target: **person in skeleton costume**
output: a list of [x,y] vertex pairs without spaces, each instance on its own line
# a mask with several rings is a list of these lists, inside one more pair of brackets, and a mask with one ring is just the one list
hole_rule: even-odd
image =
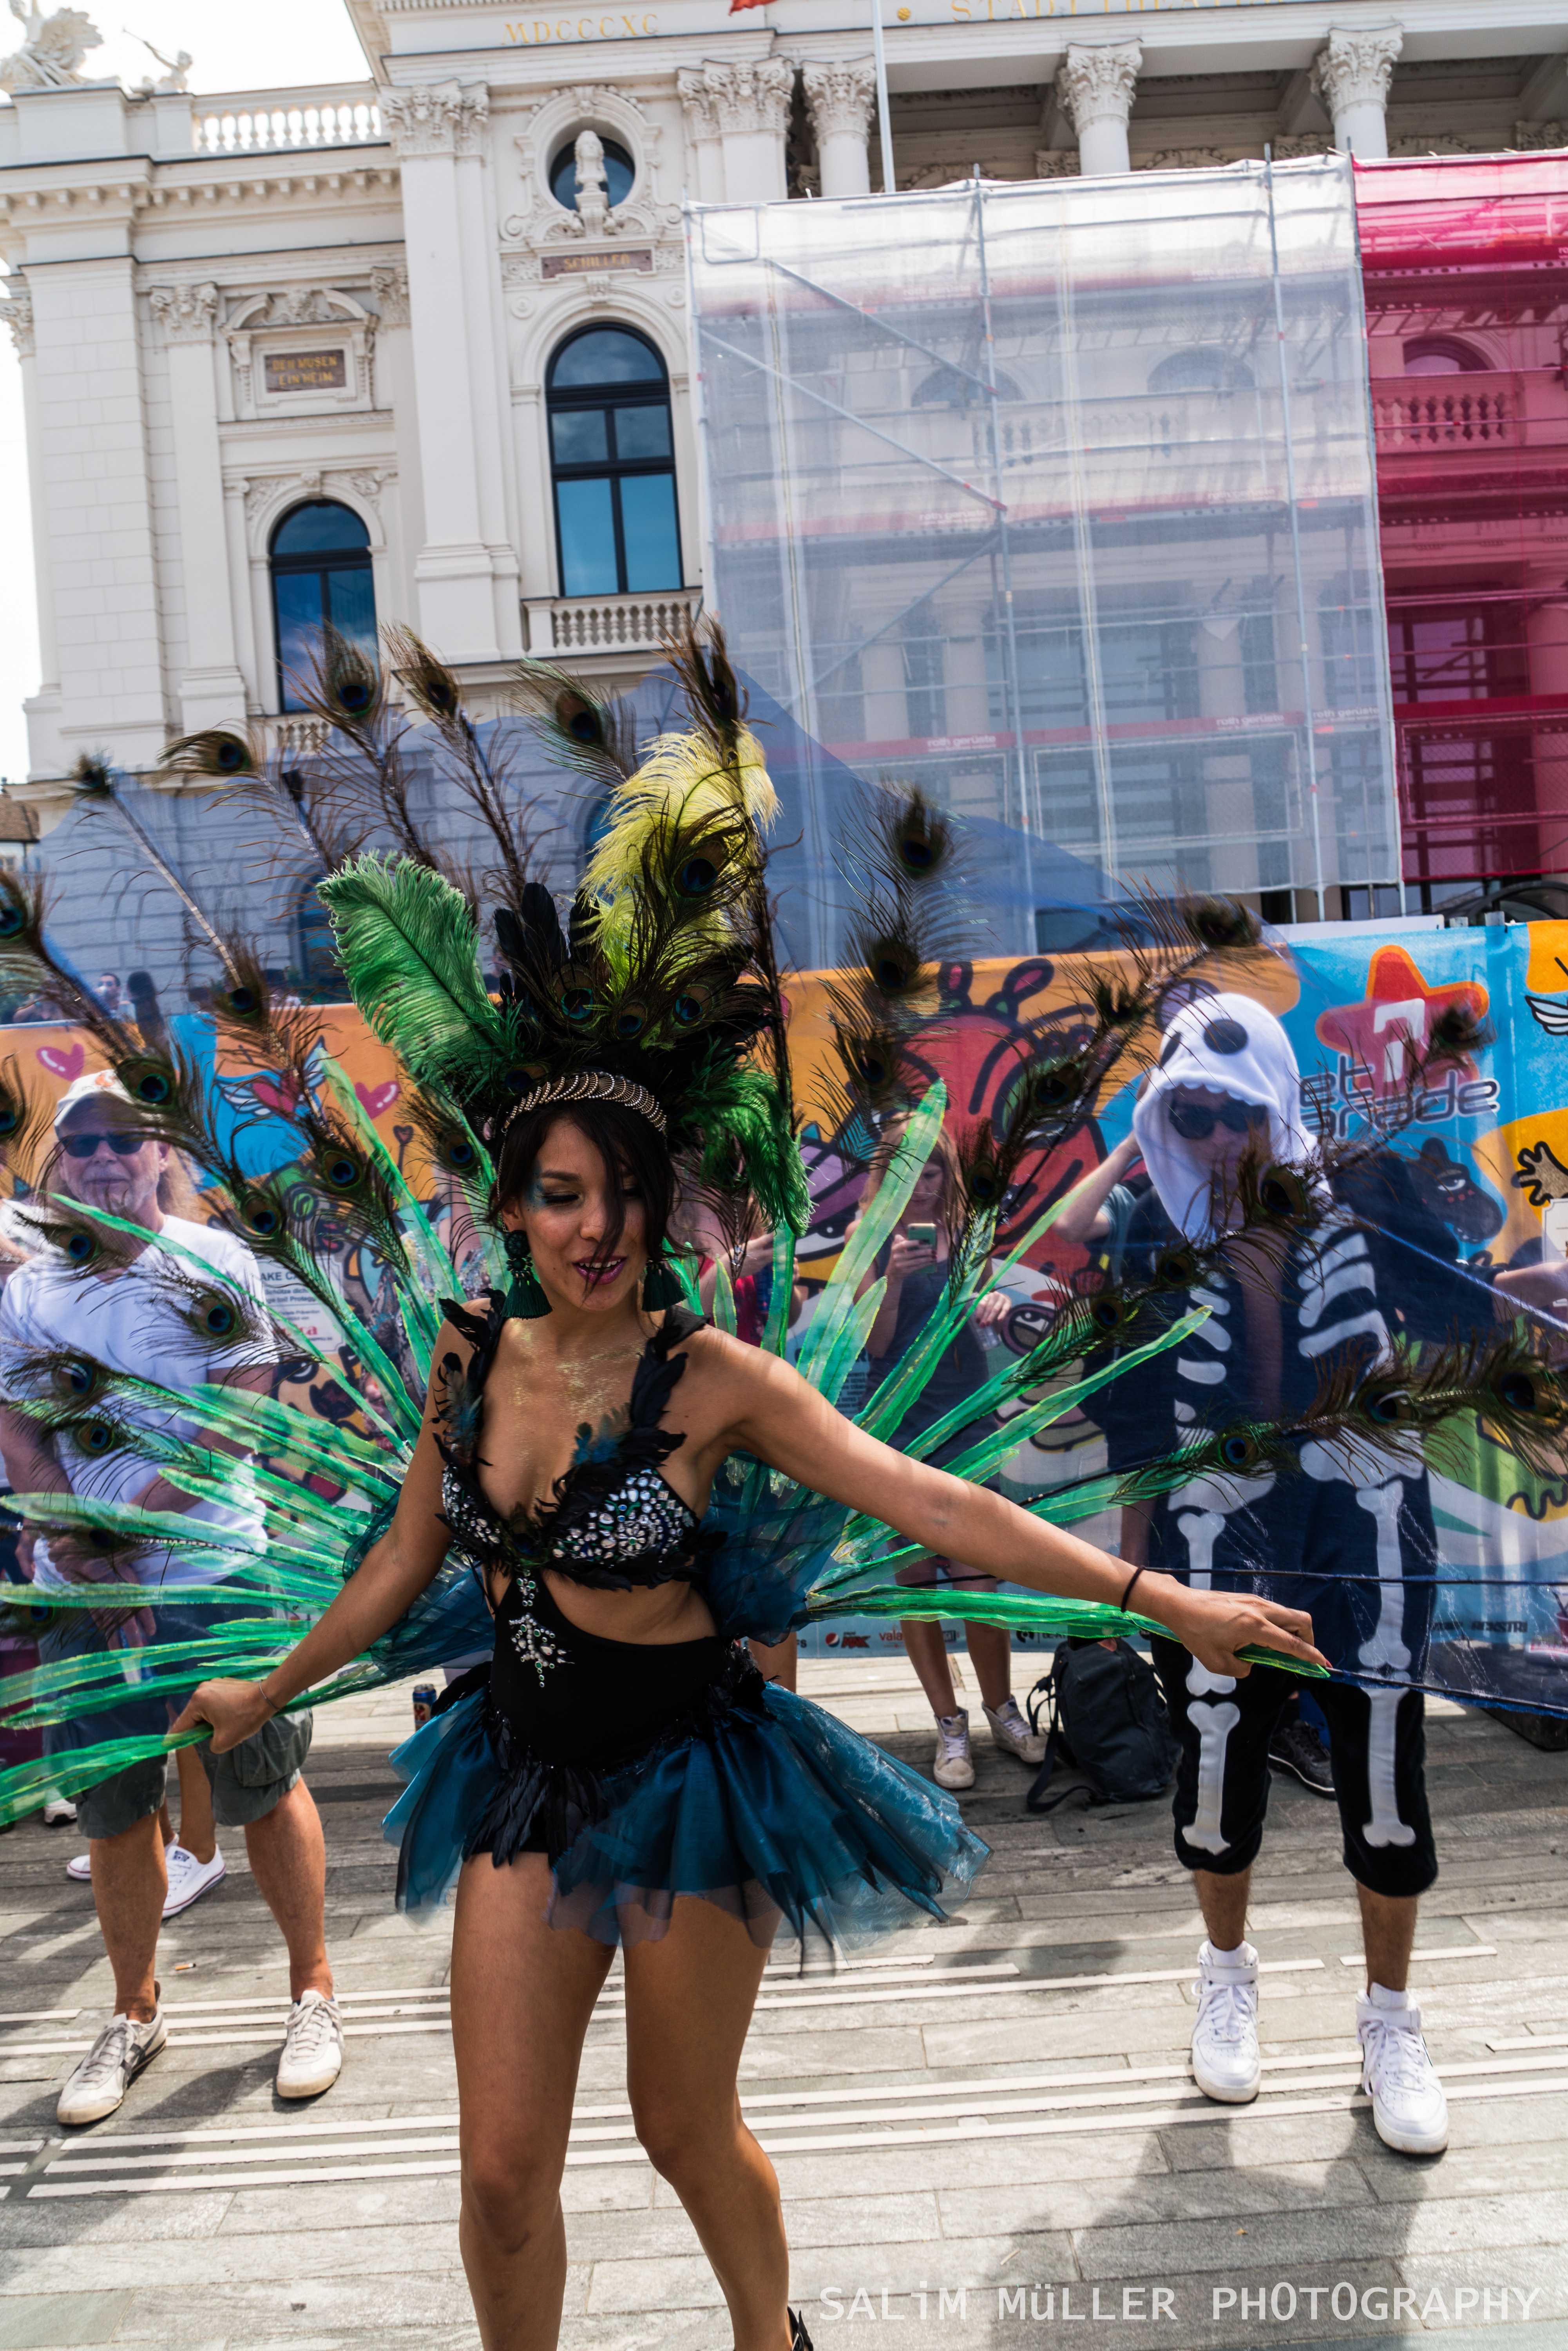
[[[1377,2129],[1392,2147],[1431,2153],[1447,2144],[1447,2107],[1406,1986],[1418,1901],[1437,1873],[1425,1786],[1422,1677],[1431,1622],[1436,1541],[1419,1442],[1402,1448],[1305,1437],[1290,1473],[1263,1459],[1252,1474],[1204,1474],[1124,1513],[1123,1556],[1165,1568],[1197,1589],[1266,1592],[1308,1608],[1335,1677],[1314,1691],[1330,1724],[1345,1862],[1358,1886],[1368,1963],[1357,2022]],[[1113,1463],[1148,1443],[1147,1415],[1160,1412],[1178,1444],[1197,1445],[1229,1425],[1289,1422],[1332,1374],[1389,1361],[1395,1338],[1438,1340],[1492,1311],[1482,1288],[1454,1269],[1455,1243],[1422,1206],[1404,1159],[1380,1148],[1333,1176],[1312,1176],[1316,1211],[1293,1240],[1245,1232],[1205,1266],[1182,1304],[1207,1309],[1207,1322],[1150,1364],[1133,1401],[1117,1382],[1105,1400]],[[1207,1928],[1192,2055],[1198,2085],[1218,2100],[1247,2103],[1259,2094],[1258,1954],[1244,1936],[1250,1870],[1262,1841],[1271,1739],[1296,1684],[1265,1667],[1239,1681],[1211,1674],[1176,1643],[1155,1636],[1152,1649],[1181,1746],[1175,1801],[1176,1852],[1194,1875]],[[1206,1249],[1232,1223],[1245,1162],[1312,1169],[1295,1057],[1280,1021],[1249,997],[1218,993],[1187,1005],[1173,1020],[1133,1126],[1154,1185],[1127,1233],[1126,1270],[1134,1279],[1173,1245]]]

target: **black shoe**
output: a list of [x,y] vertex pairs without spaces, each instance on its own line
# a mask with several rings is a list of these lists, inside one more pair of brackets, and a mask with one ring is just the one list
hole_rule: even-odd
[[790,2351],[813,2351],[813,2346],[802,2315],[789,2310],[788,2314],[791,2326]]
[[1270,1742],[1269,1762],[1291,1772],[1307,1788],[1320,1796],[1332,1798],[1335,1792],[1331,1757],[1314,1730],[1303,1721],[1288,1719],[1280,1725]]

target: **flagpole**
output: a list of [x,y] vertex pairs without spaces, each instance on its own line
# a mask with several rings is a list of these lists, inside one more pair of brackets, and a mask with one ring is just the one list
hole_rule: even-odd
[[871,0],[874,67],[879,118],[882,172],[884,193],[895,193],[896,183],[894,174],[889,99],[882,17],[882,0]]

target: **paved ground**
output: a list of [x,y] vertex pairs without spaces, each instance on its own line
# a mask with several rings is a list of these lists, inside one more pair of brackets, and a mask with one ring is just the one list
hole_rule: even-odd
[[[1563,2351],[1568,2340],[1568,1916],[1558,1846],[1568,1837],[1568,1756],[1542,1756],[1486,1718],[1439,1706],[1429,1742],[1444,1874],[1424,1917],[1417,1983],[1454,2102],[1454,2145],[1442,2159],[1415,2162],[1383,2150],[1354,2087],[1354,1918],[1331,1805],[1280,1784],[1253,1928],[1266,1960],[1264,2095],[1249,2110],[1213,2109],[1185,2077],[1197,1923],[1161,1806],[1030,1820],[1019,1767],[986,1751],[968,1812],[997,1855],[960,1923],[904,1939],[882,1971],[769,1984],[748,2045],[743,2090],[784,2180],[795,2272],[820,2351],[864,2351],[895,2323],[945,2351],[1151,2341],[1179,2351],[1330,2340],[1348,2348],[1444,2331],[1450,2350]],[[234,1839],[228,1880],[166,1932],[162,1965],[175,2036],[114,2119],[65,2142],[53,2119],[57,2087],[104,2013],[108,1985],[88,1890],[64,1879],[72,1833],[28,1823],[0,1844],[5,2017],[0,2022],[0,2346],[163,2345],[193,2351],[466,2351],[477,2344],[456,2256],[453,2072],[442,2004],[446,1937],[410,1930],[392,1913],[392,1858],[378,1836],[389,1748],[410,1716],[405,1692],[325,1712],[310,1775],[328,1823],[329,1931],[354,2023],[341,2083],[310,2112],[280,2108],[270,2089],[285,1985],[278,1947]],[[570,2253],[566,2351],[722,2351],[731,2338],[685,2217],[629,2138],[613,1979],[590,2037],[566,2195]],[[929,1759],[920,1700],[903,1666],[847,1661],[807,1667],[808,1689],[914,1762]]]

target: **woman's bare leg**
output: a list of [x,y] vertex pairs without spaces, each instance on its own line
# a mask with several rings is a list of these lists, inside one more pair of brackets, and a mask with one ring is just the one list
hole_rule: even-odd
[[942,1625],[930,1619],[900,1620],[906,1653],[935,1716],[939,1719],[950,1718],[958,1710]]
[[788,2255],[778,2185],[772,2166],[742,2119],[737,2086],[739,2060],[767,1958],[742,1924],[706,1899],[680,1896],[665,1936],[627,1950],[628,2085],[638,2137],[659,2172],[676,2189],[727,2300],[737,2351],[789,2351]]
[[1010,1635],[1008,1628],[970,1621],[966,1624],[967,1648],[974,1668],[982,1703],[995,1712],[1000,1711],[1011,1691],[1011,1663]]
[[[950,1719],[956,1712],[956,1698],[941,1623],[925,1618],[899,1620],[905,1650],[936,1719]],[[932,1557],[909,1562],[896,1571],[896,1581],[908,1586],[928,1587],[936,1582],[940,1562]]]
[[544,1922],[551,1878],[543,1855],[525,1855],[500,1870],[483,1854],[465,1865],[459,1880],[452,1969],[453,2037],[458,2074],[463,2173],[460,2245],[485,2351],[556,2351],[566,2274],[566,2244],[559,2192],[585,2029],[613,1956],[608,1948],[575,1929],[553,1929]]
[[[900,1622],[906,1651],[936,1718],[949,1719],[956,1710],[956,1699],[941,1624],[931,1620],[911,1619]],[[1010,1693],[1010,1636],[1006,1628],[971,1622],[966,1623],[966,1641],[983,1703],[998,1712]],[[997,1589],[995,1579],[957,1563],[928,1561],[910,1563],[897,1573],[900,1583],[928,1585],[935,1581],[938,1565],[946,1565],[950,1583],[960,1589],[987,1592]]]

